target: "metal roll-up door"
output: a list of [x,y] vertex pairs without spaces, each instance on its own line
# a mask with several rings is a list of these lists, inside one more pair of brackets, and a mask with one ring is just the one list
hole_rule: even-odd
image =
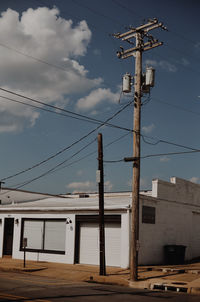
[[[98,223],[86,222],[80,222],[79,247],[79,263],[84,264],[88,264],[99,265],[99,227]],[[120,256],[121,258],[121,228],[119,223],[111,222],[113,223],[105,223],[105,247],[106,261],[106,265],[111,266],[121,266]]]

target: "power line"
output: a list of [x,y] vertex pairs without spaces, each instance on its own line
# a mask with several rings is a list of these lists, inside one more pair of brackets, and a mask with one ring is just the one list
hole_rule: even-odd
[[[52,108],[52,109],[59,110],[59,111],[71,114],[72,115],[65,115],[65,116],[88,122],[91,122],[96,124],[100,124],[104,123],[104,125],[119,129],[127,131],[132,132],[132,130],[127,128],[116,125],[111,124],[94,118],[92,118],[82,114],[79,114],[75,112],[61,108],[57,106],[51,105],[43,102],[24,95],[20,94],[4,88],[0,87],[0,90],[11,94],[28,100],[35,103]],[[36,108],[43,110],[42,107],[38,107],[16,100],[2,96],[1,97],[14,102],[19,103]],[[48,110],[44,110],[50,112],[57,114],[59,114],[59,113]],[[61,114],[59,115],[63,115],[65,114]]]
[[200,115],[200,112],[196,111],[193,111],[187,108],[184,108],[184,107],[173,104],[159,99],[160,98],[154,97],[153,96],[152,101],[154,101],[158,103],[170,106],[176,108],[178,110],[185,111],[185,112],[197,115]]
[[94,14],[107,19],[110,21],[114,22],[116,24],[120,24],[125,25],[123,24],[122,24],[120,20],[115,19],[109,16],[105,15],[102,13],[84,4],[82,3],[84,2],[79,3],[78,1],[74,0],[73,0],[73,4],[74,3],[79,6],[85,8],[90,11]]
[[[79,159],[69,164],[59,168],[54,171],[57,172],[59,170],[63,169],[72,165],[75,163],[79,162],[84,159],[92,155],[97,153],[96,149],[95,151],[93,151]],[[104,150],[105,149],[111,145],[119,141],[128,135],[130,135],[130,133],[126,133],[126,134],[121,136],[118,138],[114,140],[109,143],[108,143],[104,146]]]
[[[67,159],[63,161],[47,171],[36,177],[32,179],[19,184],[17,184],[11,187],[12,188],[18,189],[27,185],[43,177],[56,172],[62,169],[70,166],[92,155],[97,152],[96,150],[91,152],[83,157],[68,164],[69,165],[61,166],[65,163],[81,152],[97,140],[96,138],[80,149],[75,153]],[[105,149],[106,148],[114,143],[115,143],[123,138],[128,135],[130,134],[128,132],[128,134],[126,133],[125,135],[121,136],[118,138],[105,145]],[[7,191],[1,194],[2,195],[7,193],[10,191]]]
[[[59,115],[78,120],[95,124],[102,124],[103,122],[103,121],[88,117],[89,116],[81,115],[83,117],[78,117],[79,115],[74,112],[73,114],[78,116],[75,116],[67,114],[61,113],[63,112],[54,111],[41,107],[27,103],[14,99],[1,95],[0,94],[0,98],[2,98],[16,103],[21,104],[34,108],[44,111]],[[112,124],[108,123],[106,123],[106,127],[107,126],[118,129],[127,131],[132,132],[132,130],[127,128]],[[63,111],[67,111],[67,110],[60,108],[59,110]],[[43,103],[43,105],[49,106],[48,105],[48,104]],[[56,107],[57,109],[57,111],[59,107]]]
[[100,128],[119,114],[129,106],[132,102],[133,101],[131,101],[122,108],[115,113],[104,122],[94,129],[90,131],[79,139],[74,142],[68,146],[59,151],[45,159],[39,162],[32,166],[14,174],[7,177],[1,179],[1,181],[4,181],[20,175],[33,169],[45,163],[61,154],[67,150],[71,148],[80,142],[85,139]]
[[[110,124],[108,122],[120,113],[132,103],[132,101],[131,101],[125,105],[110,118],[103,122],[92,118],[91,119],[101,124],[98,127],[91,131],[80,139],[76,141],[70,145],[59,151],[55,154],[40,162],[15,174],[2,179],[2,181],[15,177],[33,169],[43,164],[57,156],[69,149],[84,139],[91,134],[104,125],[113,125],[111,126],[117,128],[131,132],[133,132],[133,130]],[[14,92],[0,87],[0,90],[29,100],[36,103],[47,106],[54,109],[59,110],[73,114],[79,116],[90,119],[90,118],[80,114],[75,113],[71,111],[60,108],[56,106],[50,105],[45,103],[23,95]],[[164,143],[188,149],[195,150],[194,148],[167,141],[162,139],[158,139],[154,137],[146,136],[148,135],[141,134],[142,137],[145,143],[152,144],[150,145],[155,145],[159,143]],[[145,137],[156,141],[155,143],[147,142],[144,138]],[[16,101],[19,102],[21,101]]]
[[129,8],[128,8],[121,3],[117,2],[119,1],[113,0],[112,1],[112,2],[119,6],[121,8],[122,8],[127,11],[131,14],[133,14],[140,18],[144,19],[144,17],[138,13]]
[[26,57],[41,63],[55,68],[63,71],[67,71],[68,70],[64,67],[48,62],[42,59],[40,59],[38,58],[23,52],[5,44],[1,42],[0,41],[0,46],[15,52]]
[[[156,145],[160,143],[163,143],[171,145],[178,147],[179,147],[195,151],[197,151],[200,149],[194,149],[196,148],[186,146],[181,144],[176,143],[161,139],[160,139],[153,137],[141,134],[141,136],[144,142],[150,145]],[[156,142],[154,143],[148,142],[144,139],[146,138],[150,138],[148,139],[156,140]]]
[[[152,154],[141,156],[140,159],[143,159],[155,157],[167,156],[176,155],[180,155],[187,154],[198,153],[200,152],[200,148],[199,150],[186,151],[180,152],[172,152],[166,153]],[[113,163],[124,162],[124,159],[119,159],[117,160],[106,160],[103,162],[108,163]],[[130,160],[127,161],[133,161],[137,158],[130,157]]]
[[34,181],[39,179],[45,176],[46,176],[65,163],[78,154],[89,146],[96,141],[96,138],[94,139],[90,142],[81,148],[76,152],[68,158],[63,161],[52,168],[48,170],[40,175],[30,180],[26,181],[21,184],[15,185],[16,187],[16,189],[18,189],[33,182]]
[[194,150],[190,151],[176,152],[163,153],[157,154],[153,154],[142,156],[141,159],[143,159],[153,157],[167,156],[174,155],[180,155],[184,154],[199,153],[200,151],[200,150]]

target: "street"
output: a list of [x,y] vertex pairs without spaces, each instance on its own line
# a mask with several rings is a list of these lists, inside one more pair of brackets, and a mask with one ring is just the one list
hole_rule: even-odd
[[166,301],[175,302],[179,301],[184,302],[194,302],[199,301],[199,296],[194,296],[185,294],[166,292],[139,290],[124,287],[91,283],[80,283],[66,282],[65,280],[40,277],[29,274],[16,273],[10,272],[0,272],[0,302],[7,301],[33,301],[37,302],[58,301],[110,301],[108,302],[116,301],[137,301],[141,302]]

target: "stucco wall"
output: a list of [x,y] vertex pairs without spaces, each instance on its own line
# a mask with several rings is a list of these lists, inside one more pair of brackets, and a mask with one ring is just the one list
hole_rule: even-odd
[[[65,218],[63,219],[70,218],[72,223],[66,225],[66,241],[65,255],[61,254],[57,254],[34,252],[26,252],[26,259],[36,261],[45,261],[54,262],[74,264],[75,260],[74,258],[75,254],[75,214],[70,213],[71,214],[47,214],[43,213],[33,214],[26,214],[0,214],[0,219],[2,219],[2,224],[0,224],[0,257],[2,257],[3,253],[4,224],[4,218],[11,218],[18,219],[19,223],[18,224],[14,223],[13,246],[13,250],[12,257],[18,259],[23,259],[24,255],[24,252],[20,250],[21,229],[22,225],[22,219],[25,218],[60,219]],[[129,268],[129,213],[124,211],[121,215],[121,261],[120,266],[123,268]],[[87,212],[83,214],[88,214]],[[81,213],[76,213],[77,214]]]
[[[162,199],[162,201],[155,201],[151,198],[141,198],[140,213],[140,240],[139,263],[142,264],[162,264],[164,260],[164,254],[163,247],[166,245],[186,245],[186,250],[185,259],[188,260],[200,256],[200,208],[194,206],[182,205],[181,203],[171,202]],[[142,223],[142,205],[152,206],[156,207],[156,223],[154,224]]]
[[[21,229],[22,218],[49,218],[60,219],[64,218],[65,220],[68,216],[71,219],[72,223],[70,224],[66,224],[66,237],[65,241],[66,247],[66,255],[54,254],[34,252],[26,252],[26,260],[43,261],[56,262],[73,264],[74,262],[74,251],[73,246],[74,248],[75,234],[75,215],[69,214],[70,215],[62,214],[42,214],[40,213],[39,215],[31,214],[19,214],[7,215],[1,215],[1,218],[10,218],[14,217],[15,219],[19,219],[19,223],[18,224],[14,223],[13,246],[13,252],[12,257],[18,259],[23,259],[24,255],[23,251],[20,251],[20,247]],[[0,243],[1,249],[3,246],[3,226],[2,228],[2,245],[0,241]],[[1,250],[1,257],[2,255],[2,249]]]
[[156,198],[179,202],[186,204],[195,205],[200,205],[200,184],[198,184],[179,178],[175,177],[171,177],[169,182],[158,179],[153,180],[152,183],[152,197],[156,197]]

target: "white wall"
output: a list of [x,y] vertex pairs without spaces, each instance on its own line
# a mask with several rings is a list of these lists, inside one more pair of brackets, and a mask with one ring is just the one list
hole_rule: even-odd
[[200,207],[200,184],[198,184],[179,178],[175,177],[171,177],[169,182],[158,179],[153,180],[152,183],[152,197],[156,197],[156,198],[179,202],[181,203],[193,205],[199,205]]
[[[18,259],[23,259],[24,255],[24,251],[20,251],[20,247],[21,229],[22,218],[44,218],[65,219],[69,217],[73,223],[66,224],[66,251],[65,255],[61,254],[54,254],[34,252],[26,252],[26,260],[42,261],[57,262],[74,264],[74,259],[75,225],[75,215],[71,214],[39,214],[39,215],[31,214],[14,214],[9,216],[5,214],[0,216],[0,218],[11,218],[20,219],[18,224],[14,223],[13,246],[13,252],[12,257]],[[3,239],[3,227],[0,226],[0,233],[2,234],[0,242],[0,251],[2,257]]]
[[130,217],[129,210],[127,213],[123,213],[121,216],[121,267],[124,268],[129,268],[129,264],[130,246],[130,235],[129,237],[130,231]]
[[[139,264],[162,264],[164,260],[164,253],[163,249],[164,245],[184,245],[187,247],[186,250],[185,259],[188,260],[200,256],[200,209],[198,214],[193,213],[193,211],[197,211],[198,207],[183,205],[175,202],[161,201],[156,201],[151,198],[142,198],[140,206],[140,239]],[[142,205],[152,206],[156,207],[156,223],[154,224],[142,223]],[[197,217],[194,224],[194,214]],[[198,218],[199,223],[196,222]]]
[[[3,236],[0,236],[0,256],[2,257],[3,242],[4,234],[4,218],[11,218],[18,219],[19,223],[18,224],[14,223],[13,246],[13,251],[12,258],[19,259],[23,259],[24,255],[24,252],[20,250],[21,229],[22,225],[22,218],[27,218],[58,219],[62,219],[71,218],[72,223],[66,225],[66,245],[65,254],[57,254],[34,252],[26,252],[26,260],[41,261],[56,262],[74,264],[75,248],[75,214],[46,214],[42,213],[34,214],[29,214],[0,214],[0,220],[2,217],[2,223],[0,226],[0,234]],[[123,268],[128,268],[129,266],[129,212],[124,212],[121,216],[121,261],[120,266]]]

